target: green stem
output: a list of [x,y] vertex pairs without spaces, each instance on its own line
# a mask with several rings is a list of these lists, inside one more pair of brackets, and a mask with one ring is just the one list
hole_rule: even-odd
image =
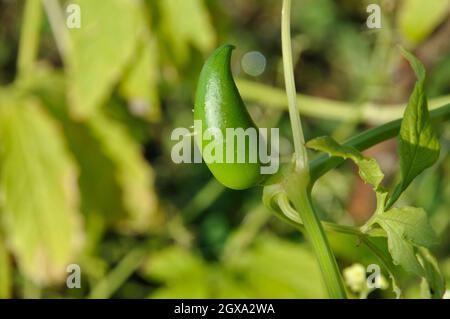
[[[366,233],[362,232],[359,228],[351,226],[337,224],[329,222],[322,222],[322,225],[325,231],[352,235],[357,237],[378,259],[385,268],[393,281],[395,294],[396,293],[398,297],[400,294],[395,284],[395,279],[394,275],[396,271],[395,266],[392,262],[390,256],[380,249],[372,241]],[[296,228],[303,232],[306,230],[300,218],[295,218],[294,215],[299,213],[291,206],[285,193],[280,193],[275,196],[274,201],[280,210],[272,209],[276,216]]]
[[337,299],[343,299],[347,297],[337,263],[319,219],[316,214],[312,205],[308,187],[307,189],[308,177],[301,173],[294,173],[284,181],[283,187],[289,199],[290,199],[299,215],[317,258],[324,282],[330,298]]
[[[306,115],[314,118],[347,122],[365,123],[372,125],[380,125],[385,123],[402,117],[407,102],[399,104],[390,104],[382,105],[371,102],[364,102],[359,107],[357,102],[349,102],[330,99],[302,94],[296,94],[297,105],[301,105],[302,115]],[[278,88],[248,80],[238,79],[236,83],[242,96],[245,100],[266,106],[273,109],[284,110],[288,109],[288,102],[285,92]],[[431,98],[428,102],[430,111],[450,102],[450,95]]]
[[371,239],[366,236],[361,236],[360,238],[363,243],[368,247],[381,262],[387,271],[392,275],[396,272],[395,267],[390,256],[389,256],[374,244],[371,240]]
[[327,289],[330,297],[336,299],[342,299],[347,297],[337,263],[320,222],[313,209],[310,198],[305,189],[299,193],[298,200],[293,204],[297,207],[299,214],[303,221],[305,229],[309,236],[310,241],[316,254]]
[[51,27],[55,42],[63,62],[67,63],[67,57],[68,53],[71,48],[71,43],[69,39],[69,35],[66,26],[65,27],[63,12],[57,0],[42,0],[44,5],[45,11]]
[[327,238],[320,222],[313,208],[309,194],[308,184],[309,180],[309,167],[304,137],[297,105],[297,101],[292,58],[292,54],[290,30],[290,20],[291,0],[283,0],[281,27],[282,45],[283,65],[290,120],[292,129],[295,152],[295,171],[283,182],[283,187],[287,194],[288,198],[292,201],[298,212],[302,221],[307,234],[317,257],[324,281],[330,297],[338,299],[346,298],[346,294],[337,263],[329,245]]
[[114,293],[126,280],[141,264],[145,255],[145,251],[141,246],[130,251],[108,275],[104,278],[94,287],[89,295],[89,298],[98,299],[103,299],[110,298]]
[[285,83],[288,102],[289,113],[293,135],[295,154],[295,158],[296,170],[299,171],[308,168],[308,163],[304,137],[297,105],[295,83],[293,69],[292,54],[290,30],[290,16],[291,0],[283,0],[281,29],[282,43],[283,67],[284,71]]
[[192,221],[196,218],[207,208],[214,202],[215,202],[220,195],[225,191],[225,187],[218,182],[215,178],[212,178],[207,184],[202,187],[185,207],[182,212],[182,216],[185,223],[188,223]]
[[[351,138],[344,143],[344,145],[354,147],[361,151],[369,148],[377,144],[394,137],[398,134],[401,123],[401,119],[399,119],[380,126],[367,130]],[[310,162],[310,182],[312,184],[320,177],[330,170],[341,164],[344,160],[336,157],[331,157],[325,154],[322,154]],[[430,116],[432,120],[436,121],[450,117],[450,104],[448,104],[430,111]]]
[[[280,193],[275,196],[274,201],[276,202],[282,213],[277,213],[278,216],[293,226],[297,228],[302,231],[306,230],[305,229],[302,221],[299,217],[299,213],[290,205],[288,198],[285,193]],[[321,221],[322,225],[325,231],[334,232],[348,234],[356,236],[365,236],[365,234],[357,227],[345,225],[341,225],[334,223]]]
[[17,63],[18,75],[21,77],[30,72],[31,72],[38,54],[39,44],[39,37],[41,28],[42,12],[41,0],[27,0],[25,4],[21,33],[20,38],[18,58]]
[[267,211],[267,207],[260,205],[246,214],[245,218],[238,228],[230,235],[224,247],[223,252],[221,259],[225,262],[228,262],[236,257],[241,256],[241,252],[248,246],[253,242],[256,237],[260,232],[261,228],[265,225],[271,216]]

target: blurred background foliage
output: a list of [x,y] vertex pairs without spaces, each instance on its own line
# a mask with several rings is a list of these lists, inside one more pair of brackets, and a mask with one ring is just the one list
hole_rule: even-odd
[[[303,236],[273,217],[261,204],[261,189],[234,191],[226,189],[213,180],[205,165],[175,164],[171,161],[171,131],[176,127],[190,127],[196,81],[204,60],[213,49],[223,43],[234,43],[233,69],[243,96],[256,122],[265,127],[281,127],[281,152],[287,156],[291,152],[289,120],[283,88],[280,41],[280,0],[110,0],[106,1],[0,0],[0,298],[23,297],[166,298],[240,297],[263,298],[316,298],[325,296],[315,259]],[[413,51],[427,66],[430,106],[440,106],[450,101],[450,25],[448,0],[363,1],[359,0],[294,0],[292,21],[296,81],[307,139],[327,133],[342,141],[353,133],[400,116],[415,79],[409,67],[399,56],[396,43]],[[423,206],[431,216],[432,222],[441,237],[441,244],[434,248],[442,270],[450,283],[450,125],[440,126],[442,148],[440,162],[412,184],[403,200],[411,205]],[[330,172],[317,184],[314,193],[322,218],[348,224],[361,224],[370,217],[374,204],[370,189],[361,182],[351,165],[346,164],[341,169]],[[330,235],[330,240],[353,297],[364,296],[358,264],[365,266],[379,262],[353,238],[343,235]],[[388,175],[388,182],[394,182],[396,168],[395,141],[389,141],[366,151],[377,158]],[[249,51],[258,51],[266,58],[264,72],[257,76],[246,74],[240,60]],[[369,13],[365,10],[370,3],[378,3],[382,9],[382,29],[368,29],[365,23]],[[81,269],[81,289],[70,289],[66,287],[67,265],[77,263]],[[69,16],[65,9],[71,3],[80,4],[81,28],[68,29],[65,24]],[[418,280],[404,273],[401,284],[407,297],[420,297]],[[392,288],[371,292],[370,297],[393,297]]]

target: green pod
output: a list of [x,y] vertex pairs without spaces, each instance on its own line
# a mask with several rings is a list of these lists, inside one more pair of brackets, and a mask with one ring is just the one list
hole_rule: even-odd
[[211,140],[205,139],[204,134],[206,130],[211,128],[220,130],[224,138],[222,148],[222,153],[225,154],[233,145],[226,140],[226,129],[230,128],[234,129],[241,128],[245,130],[249,128],[257,128],[249,114],[244,104],[233,79],[230,65],[231,55],[234,46],[230,45],[223,45],[214,51],[205,63],[202,69],[199,79],[196,93],[194,115],[194,119],[201,121],[201,130],[194,124],[194,132],[196,136],[196,141],[201,147],[203,157],[208,167],[217,180],[227,187],[234,189],[245,189],[260,184],[266,176],[261,174],[260,169],[261,165],[258,157],[257,161],[251,161],[249,155],[252,150],[249,147],[249,143],[246,143],[247,153],[243,162],[237,162],[237,149],[233,150],[235,158],[234,162],[229,161],[220,163],[208,161],[205,157],[205,149]]

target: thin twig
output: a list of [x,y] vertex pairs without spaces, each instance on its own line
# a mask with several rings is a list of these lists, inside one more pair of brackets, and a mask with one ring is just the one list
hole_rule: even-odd
[[41,28],[42,12],[41,2],[38,0],[26,0],[23,16],[23,23],[21,31],[17,67],[19,76],[22,76],[31,70],[35,62],[35,60],[38,54],[39,44],[39,37]]
[[71,44],[68,32],[66,26],[64,22],[64,17],[60,6],[57,0],[43,0],[45,11],[51,26],[55,41],[62,60],[65,62],[67,61],[67,56],[70,49]]

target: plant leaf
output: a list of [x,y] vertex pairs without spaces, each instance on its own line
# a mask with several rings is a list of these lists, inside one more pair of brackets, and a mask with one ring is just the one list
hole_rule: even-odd
[[101,145],[101,141],[94,137],[85,123],[75,122],[67,119],[62,121],[65,135],[69,144],[70,149],[76,159],[79,166],[79,177],[78,182],[81,198],[81,209],[85,218],[86,245],[83,251],[88,252],[95,248],[101,238],[106,227],[116,225],[118,221],[125,220],[129,214],[123,204],[123,192],[120,184],[116,177],[116,168],[114,163],[102,150]]
[[399,134],[399,149],[401,176],[401,181],[396,187],[386,206],[387,208],[391,207],[403,192],[409,185],[421,172],[435,163],[439,156],[440,148],[439,142],[431,124],[428,110],[427,99],[424,89],[425,74],[425,70],[422,64],[409,52],[402,50],[404,56],[409,61],[417,76],[418,80],[411,95],[407,106],[405,110]]
[[136,61],[127,73],[120,86],[120,93],[128,100],[129,108],[133,114],[146,118],[152,121],[157,121],[161,118],[158,91],[158,87],[159,75],[157,55],[158,49],[156,40],[149,35],[140,41],[139,49],[136,57]]
[[419,249],[418,247],[419,257],[422,265],[424,269],[424,277],[421,284],[422,292],[425,298],[441,299],[445,292],[445,280],[439,268],[436,258],[432,255],[428,249],[421,247]]
[[[320,275],[314,255],[303,245],[265,235],[255,239],[255,244],[238,251],[230,258],[226,258],[226,262],[220,264],[207,262],[196,253],[175,246],[164,249],[150,256],[142,269],[143,275],[163,283],[162,287],[155,290],[149,297],[154,298],[190,298],[194,296],[200,298],[233,298],[237,297],[274,298],[323,298],[325,294],[325,288],[321,283]],[[280,265],[283,265],[283,271],[280,271]]]
[[383,221],[379,221],[381,226],[388,234],[388,244],[389,250],[394,262],[394,264],[402,266],[406,270],[415,274],[419,276],[423,276],[423,270],[414,253],[414,249],[411,243],[403,239],[401,232],[400,234],[397,229],[388,223],[384,223]]
[[176,246],[172,246],[164,249],[152,255],[144,265],[143,270],[144,275],[152,279],[164,283],[164,286],[154,291],[149,297],[154,298],[208,298],[210,291],[210,280],[212,268],[199,256],[193,252]]
[[312,149],[325,152],[332,156],[340,157],[346,159],[350,159],[359,167],[359,174],[363,181],[370,184],[377,190],[384,176],[378,164],[375,159],[366,158],[357,150],[355,148],[338,144],[334,139],[328,136],[323,136],[311,140],[306,143],[306,146]]
[[[150,164],[143,159],[139,146],[123,124],[109,118],[103,119],[106,115],[102,113],[96,116],[102,118],[95,131],[91,128],[91,120],[81,122],[72,119],[68,112],[63,92],[65,87],[64,78],[59,73],[38,68],[34,74],[35,77],[31,86],[32,92],[43,100],[46,107],[61,124],[70,149],[78,163],[80,172],[78,181],[81,197],[81,210],[85,217],[86,242],[90,247],[84,247],[85,251],[96,246],[102,235],[105,227],[121,225],[127,227],[128,231],[144,231],[153,230],[159,226],[160,216],[153,184],[149,185],[153,179],[153,172]],[[129,165],[133,176],[137,173],[139,182],[132,185],[130,179],[123,177]],[[118,143],[114,152],[103,144]],[[132,203],[132,197],[136,199],[141,196],[145,196],[138,203]],[[122,154],[116,155],[121,148]],[[110,135],[112,140],[107,139]]]
[[401,208],[394,208],[378,215],[378,219],[381,219],[397,228],[401,232],[402,236],[409,240],[417,246],[431,247],[439,242],[437,235],[429,223],[426,212],[422,208],[410,207],[403,207]]
[[402,208],[395,208],[377,215],[374,222],[379,224],[386,232],[388,237],[388,244],[389,250],[393,258],[395,264],[400,265],[406,270],[414,273],[420,276],[424,276],[424,270],[416,257],[415,250],[413,245],[429,247],[437,243],[438,239],[434,231],[429,224],[425,211],[422,208],[408,207]]
[[75,165],[68,153],[62,136],[54,122],[45,112],[37,100],[13,95],[0,100],[0,138],[2,146],[1,161],[1,188],[4,196],[3,217],[5,235],[9,240],[12,252],[17,259],[21,271],[34,281],[43,284],[59,280],[65,275],[67,265],[74,257],[81,243],[80,224],[78,209],[78,192],[76,178],[77,174]]
[[214,28],[211,24],[209,14],[202,0],[161,0],[157,1],[161,16],[160,28],[170,46],[171,46],[170,53],[174,54],[176,61],[182,65],[189,61],[189,45],[192,44],[201,52],[206,53],[210,51],[214,48],[216,40],[216,34],[213,32]]
[[[229,266],[238,273],[244,274],[241,280],[251,289],[252,295],[258,298],[323,298],[326,294],[324,287],[320,279],[320,274],[317,267],[317,262],[313,255],[305,246],[280,239],[270,235],[266,234],[260,236],[255,240],[254,247],[245,251],[240,255],[233,259],[233,264]],[[283,265],[283,270],[280,272],[280,265]]]
[[171,281],[175,282],[186,277],[202,277],[207,271],[207,265],[202,258],[192,251],[187,250],[176,246],[170,246],[152,255],[144,265],[142,271],[151,279],[159,281]]
[[397,23],[400,33],[406,41],[414,45],[416,45],[426,39],[429,34],[448,16],[450,8],[450,2],[447,0],[429,0],[425,1],[421,0],[403,0],[399,9],[399,13],[397,16]]
[[130,227],[130,229],[141,232],[146,230],[150,227],[158,225],[160,221],[158,212],[157,197],[153,190],[154,175],[150,165],[144,160],[140,147],[127,133],[125,128],[118,122],[116,122],[104,115],[100,113],[92,116],[87,123],[87,124],[93,135],[98,140],[102,152],[112,161],[115,168],[115,176],[118,181],[123,193],[123,203],[130,215],[129,219],[124,226]]
[[82,27],[69,29],[71,44],[67,57],[69,91],[69,98],[72,113],[78,117],[86,118],[94,111],[99,108],[106,98],[111,92],[133,55],[138,41],[144,30],[145,25],[142,13],[144,9],[141,1],[121,0],[108,0],[108,10],[105,10],[104,3],[98,1],[84,0],[77,0],[76,3],[80,6],[82,17]]
[[[110,118],[102,110],[91,119],[82,122],[72,119],[68,113],[63,93],[65,85],[63,77],[58,73],[38,68],[31,87],[34,94],[38,95],[55,118],[61,123],[71,151],[76,159],[79,166],[80,174],[78,181],[81,195],[81,209],[86,218],[85,223],[89,238],[87,242],[90,246],[94,246],[101,235],[104,226],[115,225],[130,226],[129,231],[142,231],[153,230],[159,226],[160,218],[157,199],[153,184],[153,171],[151,165],[144,159],[139,145],[131,135],[126,125]],[[136,178],[137,183],[132,183],[132,178]],[[130,176],[126,177],[128,167]],[[98,118],[98,123],[91,124]],[[113,104],[108,104],[109,110]],[[133,203],[133,199],[138,202]]]

